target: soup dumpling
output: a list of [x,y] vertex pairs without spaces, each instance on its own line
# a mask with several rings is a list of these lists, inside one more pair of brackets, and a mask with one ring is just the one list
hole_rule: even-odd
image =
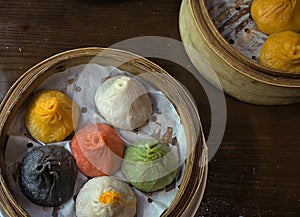
[[138,141],[134,143],[127,147],[124,155],[124,159],[121,168],[122,173],[127,180],[136,188],[144,192],[152,192],[163,189],[168,185],[173,182],[177,175],[179,164],[179,159],[176,151],[165,144],[162,144],[161,142],[154,139],[144,140]]
[[254,0],[251,7],[251,15],[260,30],[265,33],[268,34],[276,33],[284,31],[294,31],[296,32],[300,30],[300,0]]
[[76,199],[76,217],[110,217],[115,216],[130,217],[134,217],[136,213],[136,208],[137,202],[136,197],[134,193],[127,183],[114,177],[110,176],[103,176],[99,177],[93,178],[86,182],[79,192]]
[[63,141],[66,137],[70,135],[77,126],[78,124],[80,114],[78,106],[68,97],[63,93],[59,91],[55,90],[42,90],[35,95],[33,99],[29,104],[26,110],[25,117],[25,124],[26,128],[31,135],[31,136],[44,143],[47,143]]
[[19,171],[19,182],[23,193],[33,203],[43,206],[58,206],[68,201],[72,196],[77,177],[78,172],[75,161],[71,153],[63,147],[55,145],[48,145],[35,148],[26,154],[21,164]]
[[118,170],[121,165],[123,159],[124,145],[122,140],[114,129],[108,125],[100,123],[96,124],[89,124],[77,130],[71,141],[71,149],[77,165],[80,171],[85,175],[89,177],[93,177],[106,175],[110,175],[114,173]]
[[260,63],[265,66],[271,68],[284,71],[291,72],[300,72],[300,34],[290,31],[289,31],[279,33],[270,35],[267,39],[262,48],[260,52]]
[[149,95],[143,84],[135,78],[123,75],[119,75],[114,77],[108,78],[98,89],[95,96],[95,100],[96,106],[101,115],[112,125],[117,128],[128,130],[132,130],[140,127],[145,124],[150,117],[152,110],[152,103]]

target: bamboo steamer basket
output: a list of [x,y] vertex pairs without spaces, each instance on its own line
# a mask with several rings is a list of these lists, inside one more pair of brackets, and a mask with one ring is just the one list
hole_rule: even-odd
[[36,65],[27,71],[13,86],[0,104],[0,148],[1,152],[0,191],[1,210],[5,216],[29,216],[27,212],[18,204],[11,193],[6,181],[5,160],[5,151],[8,138],[8,130],[13,118],[27,98],[39,85],[45,79],[70,67],[82,64],[95,63],[105,66],[115,66],[122,70],[127,71],[135,75],[144,73],[149,76],[142,76],[146,81],[164,93],[175,106],[180,117],[186,134],[187,144],[187,153],[191,153],[186,158],[186,165],[183,176],[183,180],[177,193],[169,208],[161,216],[192,216],[196,211],[202,198],[204,192],[207,176],[207,149],[203,137],[201,124],[197,109],[195,104],[189,93],[177,81],[161,68],[147,59],[125,51],[107,48],[95,48],[91,47],[72,50],[61,53],[47,59]]
[[[258,63],[257,58],[254,53],[251,60],[251,54],[252,50],[249,47],[250,58],[244,55],[231,44],[235,41],[229,41],[222,33],[230,31],[235,36],[239,35],[242,31],[250,31],[245,26],[252,22],[250,12],[251,0],[234,1],[230,1],[232,4],[225,9],[217,7],[223,7],[227,1],[213,0],[212,1],[200,0],[183,0],[181,5],[179,17],[179,28],[182,41],[185,45],[186,51],[192,63],[203,77],[229,95],[239,100],[249,103],[261,105],[280,105],[300,102],[300,73],[290,73],[271,69],[264,67]],[[239,17],[231,18],[237,20],[232,23],[228,22],[224,22],[224,14],[230,16],[236,10],[242,10],[236,13]],[[245,39],[245,47],[250,46],[251,44],[263,39],[263,37],[259,38],[255,38]],[[194,48],[207,63],[203,64],[203,60],[192,52]],[[211,75],[211,70],[214,71],[218,81]],[[250,27],[257,31],[255,24]],[[220,4],[214,4],[216,1],[221,2]],[[234,25],[238,20],[239,25]],[[211,8],[208,11],[208,4]],[[216,23],[221,26],[216,27]],[[218,31],[221,29],[225,32]],[[243,9],[240,5],[244,5]],[[213,12],[215,16],[212,18]]]

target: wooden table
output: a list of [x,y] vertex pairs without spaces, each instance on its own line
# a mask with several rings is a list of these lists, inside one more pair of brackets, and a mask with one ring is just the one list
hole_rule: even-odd
[[[284,106],[259,106],[247,104],[226,96],[227,112],[227,123],[225,133],[218,152],[209,163],[209,171],[207,185],[204,198],[195,216],[277,216],[300,216],[300,113],[300,104]],[[44,59],[60,52],[75,48],[95,46],[100,47],[108,47],[123,40],[141,36],[161,36],[173,39],[180,40],[178,25],[178,16],[181,0],[126,0],[122,1],[88,0],[60,0],[50,1],[28,0],[2,0],[0,10],[0,97],[1,101],[9,86],[28,69]],[[186,86],[193,96],[198,106],[202,121],[205,136],[208,137],[211,124],[211,115],[207,97],[204,90],[195,77],[178,65],[169,61],[156,58],[152,60],[165,69]],[[219,91],[207,83],[208,91]]]

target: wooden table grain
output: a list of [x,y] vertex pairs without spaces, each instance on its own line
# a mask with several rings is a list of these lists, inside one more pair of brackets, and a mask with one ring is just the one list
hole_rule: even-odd
[[[209,163],[209,173],[204,197],[198,210],[196,216],[227,216],[232,217],[247,216],[300,216],[300,104],[281,106],[260,106],[247,104],[226,96],[227,120],[225,132],[218,152]],[[28,0],[1,0],[0,15],[0,96],[1,100],[8,89],[26,70],[48,57],[66,50],[83,47],[108,47],[123,40],[142,36],[161,36],[179,40],[178,17],[181,0],[125,0],[121,1],[97,0],[56,0],[50,1]],[[205,136],[209,136],[211,124],[211,112],[205,91],[197,79],[187,71],[173,62],[154,58],[153,61],[165,69],[186,86],[196,101],[201,118]],[[218,92],[219,91],[206,82],[206,90]]]

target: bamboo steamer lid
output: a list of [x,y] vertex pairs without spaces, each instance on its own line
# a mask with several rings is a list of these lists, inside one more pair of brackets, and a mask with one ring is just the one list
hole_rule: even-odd
[[170,206],[161,216],[192,216],[196,211],[202,198],[205,187],[207,176],[207,149],[203,137],[201,124],[198,112],[195,104],[190,96],[182,86],[164,70],[152,62],[144,58],[131,53],[119,50],[107,48],[82,48],[64,52],[49,58],[36,65],[27,71],[12,87],[4,98],[0,105],[0,148],[1,152],[0,183],[0,197],[1,205],[0,209],[4,215],[11,216],[29,216],[27,212],[18,204],[11,193],[6,181],[5,160],[5,151],[8,138],[8,130],[13,118],[23,104],[29,96],[39,85],[45,79],[70,67],[82,64],[94,63],[106,66],[115,66],[122,70],[127,71],[135,75],[144,73],[148,75],[143,77],[149,83],[163,92],[176,107],[186,134],[187,146],[187,153],[191,153],[186,158],[186,165],[183,176],[182,182],[175,197]]
[[[300,73],[290,73],[282,71],[273,70],[262,66],[256,61],[257,57],[253,55],[251,60],[232,46],[230,42],[224,36],[225,31],[231,31],[235,36],[239,34],[244,25],[251,21],[249,9],[252,1],[248,0],[240,1],[229,1],[215,0],[211,1],[201,0],[183,0],[181,6],[179,17],[179,26],[181,38],[186,47],[186,51],[191,61],[202,76],[229,95],[239,100],[249,103],[263,105],[280,105],[300,102]],[[244,11],[239,11],[240,19],[246,19],[238,25],[228,22],[223,22],[225,19],[224,15],[230,15],[235,10],[242,10]],[[193,53],[189,47],[191,47],[197,51],[206,62],[205,64],[198,56]],[[211,74],[212,69],[220,82],[221,88]],[[208,5],[215,8],[210,8],[210,12],[215,13],[215,15],[220,15],[212,18],[212,14],[208,11]],[[228,4],[228,8],[217,8],[225,5],[229,2],[233,4]],[[245,46],[246,47],[255,41],[251,39]],[[253,51],[249,48],[249,54]],[[220,25],[216,28],[216,23]],[[240,7],[241,3],[244,7]],[[220,32],[221,28],[224,32]]]

